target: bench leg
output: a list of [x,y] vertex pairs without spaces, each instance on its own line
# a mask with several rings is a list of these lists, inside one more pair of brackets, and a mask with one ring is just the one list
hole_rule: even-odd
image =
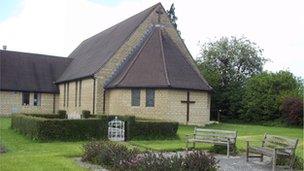
[[291,171],[293,169],[293,167],[295,160],[295,156],[294,155],[290,157],[290,164],[289,165]]
[[188,151],[188,141],[186,141],[186,151]]
[[250,161],[249,160],[249,142],[247,141],[246,155],[246,162]]
[[230,144],[228,140],[227,147],[227,156],[229,159],[230,153],[229,155],[230,151]]
[[277,157],[276,154],[276,150],[274,150],[273,159],[272,171],[275,171],[276,165],[276,161]]
[[193,142],[193,149],[195,149],[195,142]]
[[260,162],[263,162],[263,154],[261,154],[260,158]]

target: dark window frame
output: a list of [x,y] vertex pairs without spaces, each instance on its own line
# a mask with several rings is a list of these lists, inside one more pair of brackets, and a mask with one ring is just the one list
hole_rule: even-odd
[[69,81],[67,84],[67,99],[66,106],[69,107]]
[[39,93],[34,93],[34,98],[33,105],[36,106],[41,106],[41,94]]
[[139,89],[131,89],[131,106],[137,107],[140,106],[140,98],[141,90]]
[[75,107],[77,107],[77,100],[78,86],[78,81],[76,81],[75,84]]
[[64,91],[63,104],[64,108],[66,105],[66,83],[64,83]]
[[80,80],[79,83],[79,96],[78,94],[79,98],[79,102],[78,105],[80,108],[81,104],[81,97],[82,93],[81,95],[82,91],[82,80]]
[[155,89],[146,89],[146,107],[154,107],[155,105]]
[[30,105],[30,93],[28,92],[22,92],[22,106],[26,106]]

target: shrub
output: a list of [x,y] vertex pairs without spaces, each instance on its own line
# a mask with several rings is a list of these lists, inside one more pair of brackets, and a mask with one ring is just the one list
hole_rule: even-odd
[[6,153],[7,151],[5,147],[4,146],[0,144],[0,155],[2,153]]
[[67,117],[67,112],[64,110],[58,110],[59,118],[64,119],[68,118]]
[[86,110],[83,110],[82,113],[82,118],[90,118],[91,114],[90,111]]
[[109,167],[119,168],[122,162],[121,161],[125,160],[129,161],[134,158],[138,153],[139,155],[139,150],[135,149],[128,149],[126,146],[112,142],[108,141],[95,141],[91,142],[87,143],[89,144],[84,145],[84,155],[82,156],[82,160],[85,161],[89,161],[92,163],[101,165]]
[[194,151],[193,153],[189,153],[185,156],[184,160],[183,169],[188,170],[193,170],[206,171],[217,170],[218,166],[218,162],[215,158],[214,156],[205,154],[204,152],[200,151]]
[[136,121],[133,129],[134,129],[133,137],[135,137],[141,139],[161,139],[166,138],[164,139],[176,137],[176,135],[178,128],[178,123],[176,122],[169,122],[151,121]]
[[301,99],[293,97],[288,97],[284,99],[283,102],[280,107],[280,111],[282,114],[284,120],[290,125],[296,125],[303,126],[303,102]]
[[12,128],[28,136],[33,139],[42,140],[84,140],[92,138],[106,138],[107,134],[107,130],[104,127],[105,124],[102,119],[97,118],[95,119],[77,119],[73,120],[63,119],[49,119],[36,117],[28,116],[21,114],[17,114],[12,116]]
[[111,169],[124,171],[127,170],[133,171],[140,170],[164,171],[189,170],[200,170],[205,171],[216,170],[218,166],[218,161],[212,156],[200,151],[196,151],[189,153],[185,154],[184,156],[176,154],[172,155],[170,154],[160,153],[146,152],[141,154],[137,149],[129,149],[123,145],[114,142],[104,141],[94,141],[90,142],[84,146],[84,155],[82,156],[82,160],[96,164],[102,165]]
[[59,118],[61,117],[57,114],[26,114],[24,115],[36,117],[47,118],[53,118],[54,119]]

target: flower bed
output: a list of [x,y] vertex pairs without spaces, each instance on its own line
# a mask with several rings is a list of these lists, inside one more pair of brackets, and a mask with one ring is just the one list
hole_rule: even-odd
[[211,155],[206,154],[201,151],[195,151],[187,153],[184,155],[180,155],[176,154],[172,155],[167,155],[164,153],[160,153],[146,152],[142,153],[137,149],[129,149],[123,145],[112,142],[106,141],[94,141],[90,142],[84,146],[84,153],[82,157],[82,161],[88,162],[100,165],[109,169],[118,170],[156,170],[173,171],[177,170],[181,171],[186,170],[196,170],[205,171],[216,170],[218,167],[218,161]]

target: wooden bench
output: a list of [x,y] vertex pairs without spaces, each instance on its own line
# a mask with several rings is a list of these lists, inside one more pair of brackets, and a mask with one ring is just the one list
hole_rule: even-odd
[[188,150],[188,143],[193,143],[193,148],[195,148],[195,143],[207,143],[216,145],[227,146],[227,157],[229,157],[230,153],[230,149],[231,147],[234,151],[235,150],[237,134],[237,131],[217,130],[210,129],[194,128],[194,132],[195,133],[186,135],[186,150]]
[[[251,146],[250,143],[251,141],[247,141],[246,159],[248,163],[250,157],[251,158],[260,158],[261,161],[263,161],[263,155],[268,156],[272,158],[273,162],[272,166],[272,170],[275,170],[276,164],[276,160],[278,155],[284,156],[288,158],[289,160],[289,167],[292,169],[294,163],[295,157],[295,153],[296,147],[298,143],[298,139],[291,139],[283,137],[272,135],[265,133],[261,146]],[[258,155],[250,156],[249,153],[260,154]]]

